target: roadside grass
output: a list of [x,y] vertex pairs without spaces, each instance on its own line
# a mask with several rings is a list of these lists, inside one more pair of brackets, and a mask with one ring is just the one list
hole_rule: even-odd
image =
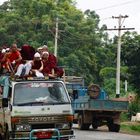
[[124,133],[134,134],[135,136],[135,134],[138,135],[136,134],[140,135],[140,123],[136,122],[123,122],[121,123],[121,127],[120,131]]

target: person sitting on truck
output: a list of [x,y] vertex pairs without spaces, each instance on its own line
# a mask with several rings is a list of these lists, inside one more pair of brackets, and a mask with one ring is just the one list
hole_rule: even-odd
[[63,74],[63,70],[62,70],[59,68],[57,66],[54,62],[49,59],[49,54],[46,50],[46,52],[43,52],[42,55],[43,69],[42,71],[44,75],[46,75],[53,78],[57,77],[61,77]]
[[6,52],[2,60],[2,61],[4,64],[5,70],[6,68],[8,72],[10,72],[14,73],[16,70],[22,59],[21,55],[17,48],[17,45],[16,44],[12,44],[11,49],[10,47],[10,52]]
[[23,60],[33,60],[34,56],[35,52],[36,53],[34,48],[31,46],[27,44],[25,44],[21,47],[21,51],[20,52]]
[[51,61],[49,61],[48,57],[49,59],[49,54],[46,50],[46,52],[43,52],[42,55],[43,69],[42,71],[44,75],[46,75],[50,77],[55,77],[54,72],[54,66]]
[[[47,60],[48,58],[48,62],[52,64],[50,64],[51,69],[53,69],[54,72],[52,73],[54,76],[55,77],[62,77],[64,72],[63,69],[59,68],[57,65],[57,59],[53,54],[49,53],[48,49],[48,46],[46,45],[45,44],[42,48],[42,56],[44,52],[48,52],[48,54],[49,54]],[[53,70],[51,70],[51,71],[52,71]]]
[[16,78],[21,77],[26,77],[30,75],[40,77],[44,77],[42,73],[41,72],[43,68],[43,65],[40,54],[38,52],[34,54],[34,59],[31,61],[25,62],[27,61],[22,61],[25,63],[20,64],[15,75],[15,77],[18,77]]
[[41,73],[43,69],[43,63],[41,59],[41,56],[37,51],[34,56],[33,62],[32,60],[31,63],[31,67],[30,74],[38,77],[44,77],[42,73]]
[[48,51],[48,47],[49,46],[45,45],[42,47],[42,51],[41,51],[43,55],[43,52],[48,52],[49,54],[48,59],[50,63],[51,61],[51,66],[52,64],[54,68],[55,67],[57,66],[57,59],[53,54]]

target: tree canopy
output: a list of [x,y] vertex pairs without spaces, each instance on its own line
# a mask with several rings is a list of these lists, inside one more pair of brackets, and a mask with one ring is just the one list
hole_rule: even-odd
[[[27,43],[35,48],[37,48],[45,44],[47,44],[49,48],[49,51],[53,53],[54,49],[54,43],[55,29],[56,17],[58,17],[59,26],[58,49],[58,59],[59,65],[64,66],[66,70],[66,74],[69,75],[83,76],[85,79],[87,85],[91,83],[95,83],[99,84],[103,86],[110,92],[114,92],[115,88],[116,59],[117,37],[110,39],[108,35],[105,31],[106,25],[99,27],[100,19],[98,14],[94,11],[86,10],[84,13],[76,8],[75,3],[77,2],[74,0],[12,0],[5,2],[0,7],[0,45],[10,45],[15,41],[19,47],[26,43]],[[121,78],[122,84],[126,79],[137,89],[139,89],[140,78],[139,73],[140,69],[139,53],[140,55],[140,36],[136,32],[134,33],[126,32],[122,38],[122,59]],[[114,90],[109,91],[113,86]]]

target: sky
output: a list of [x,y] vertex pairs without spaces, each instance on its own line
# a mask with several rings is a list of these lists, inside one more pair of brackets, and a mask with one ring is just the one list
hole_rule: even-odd
[[[125,20],[122,25],[123,26],[124,26],[127,28],[135,28],[135,32],[136,30],[139,34],[140,32],[140,23],[139,25],[140,19],[140,0],[76,0],[77,4],[77,8],[83,11],[83,12],[88,9],[93,10],[99,15],[101,22],[100,20],[100,25],[106,24],[108,28],[114,28],[114,26],[118,27],[118,21],[117,19],[113,19],[112,16],[116,16],[114,17],[121,15],[123,16],[128,15],[129,17],[125,19]],[[109,34],[115,35],[118,33],[115,31],[109,31],[108,30]],[[2,4],[2,3],[7,0],[0,0],[0,4]]]
[[[77,2],[77,8],[82,10],[83,11],[88,10],[86,9],[94,10],[100,17],[100,25],[105,24],[106,24],[108,28],[114,28],[114,26],[118,27],[118,19],[113,19],[112,16],[118,17],[120,15],[124,16],[126,15],[130,16],[129,17],[125,19],[122,25],[122,27],[125,26],[127,28],[134,28],[136,29],[133,31],[138,31],[136,32],[140,33],[140,0],[76,0]],[[107,31],[110,33],[108,34],[117,35],[117,32],[115,31]]]

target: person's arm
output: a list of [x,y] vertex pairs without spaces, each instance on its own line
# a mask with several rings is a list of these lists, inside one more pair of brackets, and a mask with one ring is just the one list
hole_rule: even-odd
[[18,53],[18,59],[15,60],[16,63],[21,61],[22,59],[21,55],[22,54]]
[[43,62],[41,60],[41,66],[39,70],[40,73],[42,71],[44,66],[43,67]]
[[1,61],[1,62],[5,62],[10,54],[11,53],[5,53]]

